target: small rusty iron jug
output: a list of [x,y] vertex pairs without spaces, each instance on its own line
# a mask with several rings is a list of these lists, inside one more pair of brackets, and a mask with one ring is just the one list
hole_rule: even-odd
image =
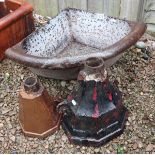
[[56,107],[58,103],[59,102],[53,99],[55,98],[51,98],[46,90],[43,86],[38,80],[39,79],[32,77],[28,77],[24,82],[21,88],[19,95],[19,121],[22,129],[25,135],[34,137],[43,138],[54,132],[59,129],[61,119],[61,115],[59,115],[56,111]]
[[109,140],[120,134],[123,130],[125,125],[125,121],[127,116],[127,109],[123,106],[122,101],[121,94],[116,85],[108,80],[107,76],[107,72],[104,68],[104,63],[103,59],[97,58],[89,58],[85,63],[85,68],[79,73],[78,78],[78,82],[77,86],[68,98],[57,106],[57,110],[63,114],[62,126],[70,141],[75,144],[91,146],[98,146],[103,144]]

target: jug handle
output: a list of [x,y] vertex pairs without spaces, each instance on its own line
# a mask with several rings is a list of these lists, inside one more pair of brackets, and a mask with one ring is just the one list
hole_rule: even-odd
[[71,109],[68,104],[68,102],[69,101],[65,100],[64,101],[58,104],[57,107],[57,112],[64,115],[70,115],[72,113]]

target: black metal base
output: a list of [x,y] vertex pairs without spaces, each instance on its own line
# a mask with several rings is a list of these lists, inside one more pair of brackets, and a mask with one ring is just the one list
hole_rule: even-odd
[[125,125],[125,121],[127,117],[127,110],[122,103],[122,96],[116,85],[106,80],[103,82],[98,82],[94,81],[78,81],[78,85],[76,89],[68,96],[67,101],[63,106],[58,108],[63,108],[65,111],[63,118],[62,123],[63,128],[71,143],[80,145],[93,146],[99,146],[105,143],[109,140],[117,136],[123,132]]
[[74,128],[69,124],[67,123],[69,122],[68,118],[64,116],[62,124],[62,126],[70,142],[75,144],[77,145],[88,146],[92,146],[97,147],[102,145],[106,143],[110,140],[117,137],[118,136],[123,133],[125,126],[125,122],[127,118],[128,112],[126,108],[124,107],[121,111],[120,116],[118,120],[110,124],[106,127],[95,133],[90,133],[89,131],[79,130],[75,128]]

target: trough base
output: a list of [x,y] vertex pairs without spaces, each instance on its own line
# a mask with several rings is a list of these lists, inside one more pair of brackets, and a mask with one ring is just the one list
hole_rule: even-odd
[[[73,80],[77,79],[77,77],[81,69],[83,69],[83,66],[79,67],[71,68],[59,69],[55,70],[51,69],[46,69],[34,68],[30,67],[30,70],[34,73],[38,75],[43,77],[56,79],[63,80]],[[112,66],[115,62],[119,60],[122,55],[122,54],[119,55],[111,59],[106,60],[104,65],[105,65],[106,68]]]
[[46,69],[42,69],[30,68],[31,71],[36,74],[43,77],[56,79],[65,80],[70,80],[77,79],[78,74],[81,69],[80,67],[76,67],[76,68],[63,69],[59,70]]
[[[67,117],[64,117],[62,122],[62,126],[70,142],[76,144],[74,145],[91,146],[97,147],[102,145],[106,143],[112,139],[117,137],[118,136],[123,133],[125,127],[125,123],[127,119],[128,112],[126,108],[124,106],[124,109],[121,114],[121,116],[118,121],[115,122],[102,129],[94,134],[93,132],[92,135],[88,134],[89,131],[85,131],[76,129],[70,126],[68,123],[69,119],[68,121]],[[83,136],[84,135],[86,136]]]

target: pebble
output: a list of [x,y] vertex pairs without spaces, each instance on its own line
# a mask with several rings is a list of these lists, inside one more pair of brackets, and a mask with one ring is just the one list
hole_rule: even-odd
[[0,98],[0,103],[3,103],[4,99],[2,98]]
[[12,149],[11,154],[17,154],[19,153],[15,150],[13,150]]
[[71,90],[69,91],[73,90],[73,86],[72,85],[68,87],[68,90]]
[[65,134],[64,136],[63,134],[62,139],[65,143],[68,139]]
[[71,80],[70,83],[72,84],[76,84],[77,81]]
[[134,143],[133,148],[135,151],[138,147],[138,144],[136,143]]
[[11,136],[10,138],[14,143],[16,139],[15,136]]
[[136,51],[138,53],[142,52],[140,51],[142,50],[137,48]]
[[6,109],[6,108],[2,110],[2,113],[3,115],[9,112],[11,109]]
[[120,85],[121,82],[121,78],[119,77],[117,77],[117,80]]
[[82,152],[80,153],[85,154],[85,151],[83,150],[80,151]]
[[4,144],[4,148],[6,148],[8,145],[9,144],[5,142]]
[[143,58],[145,60],[147,60],[151,57],[146,53],[143,53],[142,59]]
[[4,140],[4,138],[2,137],[0,137],[0,142],[3,142]]
[[13,111],[9,111],[9,116],[12,116],[17,114],[17,113],[14,109]]
[[3,128],[4,124],[2,123],[0,123],[0,128]]
[[155,58],[155,51],[152,51],[151,54],[152,58]]
[[132,120],[131,117],[128,117],[128,120],[131,124]]
[[140,141],[138,141],[137,144],[138,144],[138,148],[143,148],[143,143]]
[[14,128],[10,130],[12,134],[15,134],[16,130],[16,128],[15,130]]
[[24,75],[21,75],[21,80],[25,79],[24,78]]
[[12,124],[10,122],[8,125],[8,129],[12,129]]
[[37,148],[38,146],[38,144],[36,142],[34,145],[33,143],[33,148]]
[[10,75],[9,73],[5,73],[5,79],[7,79],[11,76]]
[[152,49],[155,50],[155,40],[152,44]]
[[130,125],[129,121],[127,121],[126,124],[128,127]]
[[144,49],[146,46],[144,42],[142,41],[138,41],[135,45],[136,47],[140,49]]
[[0,81],[1,83],[4,79],[4,77],[1,73],[0,75]]
[[49,145],[47,145],[49,144],[45,145],[45,149],[48,149]]
[[100,152],[100,148],[95,148],[94,151],[96,153]]
[[114,143],[113,142],[112,147],[115,151],[117,149],[117,145],[118,144]]
[[110,150],[106,150],[107,153],[110,154]]
[[141,91],[140,95],[144,95],[143,91],[142,93]]
[[5,103],[0,103],[0,107],[2,107],[4,104]]
[[70,147],[73,148],[74,147],[71,143]]
[[152,118],[153,118],[153,114],[149,114],[149,117]]
[[49,138],[50,143],[51,142],[55,140],[55,135],[51,135]]
[[52,148],[48,148],[49,153],[53,154],[54,152]]
[[64,87],[66,86],[66,81],[61,81],[61,86]]
[[149,144],[146,148],[147,153],[148,152],[152,151],[155,147],[155,145],[151,144]]

